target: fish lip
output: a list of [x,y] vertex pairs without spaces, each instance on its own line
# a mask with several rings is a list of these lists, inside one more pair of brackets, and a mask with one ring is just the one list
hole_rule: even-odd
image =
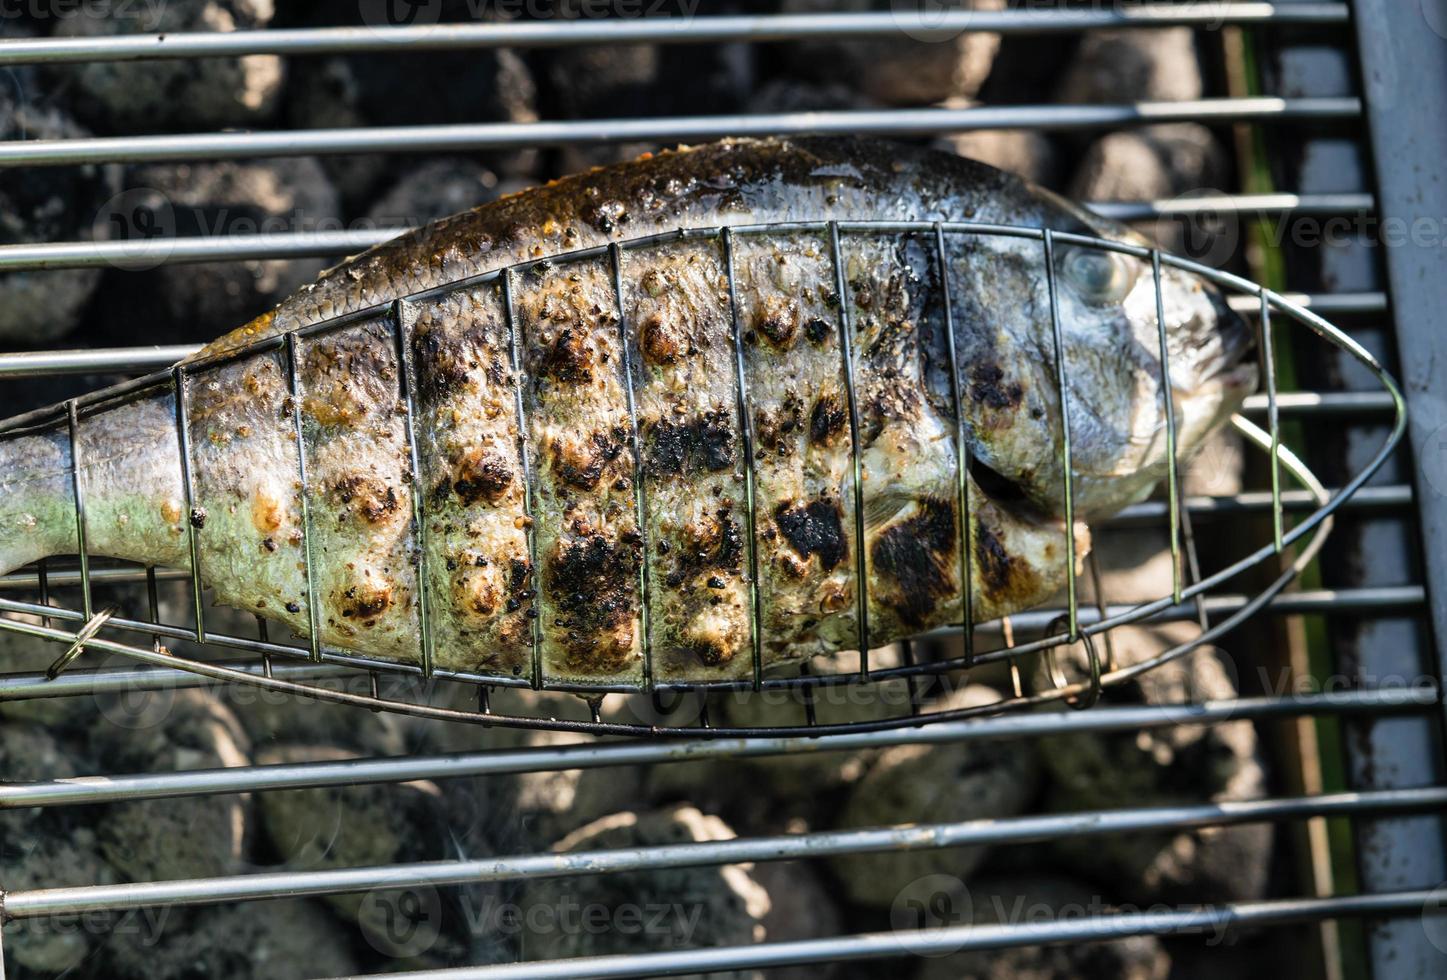
[[1260,377],[1260,364],[1254,359],[1242,361],[1224,369],[1218,374],[1218,378],[1225,386],[1235,389],[1240,389],[1248,394],[1257,387]]
[[1024,485],[990,466],[977,455],[972,455],[969,460],[969,473],[977,489],[993,502],[999,505],[1012,506],[1029,501],[1029,495]]
[[1065,521],[1063,514],[1045,506],[1034,496],[1024,484],[991,467],[977,456],[971,455],[969,462],[969,475],[976,489],[996,507],[1007,512],[1017,519],[1025,520],[1040,526],[1055,526],[1064,527]]
[[1210,298],[1216,317],[1213,329],[1218,339],[1219,351],[1214,359],[1214,364],[1203,380],[1219,379],[1226,383],[1243,368],[1249,368],[1254,378],[1257,371],[1255,359],[1251,355],[1257,347],[1257,334],[1241,315],[1231,309],[1219,291],[1215,291]]

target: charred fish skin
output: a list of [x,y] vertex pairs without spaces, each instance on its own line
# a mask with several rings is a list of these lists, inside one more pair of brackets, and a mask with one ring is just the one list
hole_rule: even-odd
[[405,305],[411,315],[408,356],[415,381],[415,428],[420,474],[410,494],[422,496],[421,568],[428,580],[435,667],[519,678],[531,671],[536,592],[529,535],[527,470],[519,424],[507,298],[500,284],[488,284]]
[[702,671],[723,679],[740,679],[751,675],[751,631],[744,445],[738,410],[736,364],[725,254],[720,241],[669,243],[656,249],[619,253],[625,323],[636,354],[632,359],[639,433],[641,494],[645,511],[649,591],[648,626],[653,678],[661,682],[687,682]]
[[[1064,582],[1068,532],[1078,559],[1089,548],[1083,525],[1067,531],[1058,517],[1060,419],[1045,273],[1039,240],[950,239],[942,275],[930,235],[868,232],[830,236],[812,228],[738,233],[728,254],[718,237],[684,238],[568,260],[565,253],[665,230],[798,221],[970,220],[1123,236],[1124,232],[993,170],[957,158],[854,140],[730,141],[638,161],[520,194],[412,233],[344,263],[261,319],[219,340],[189,362],[179,407],[167,390],[82,419],[74,459],[62,431],[0,440],[0,566],[74,549],[73,464],[85,493],[91,552],[188,569],[193,538],[200,575],[220,602],[255,612],[369,658],[517,680],[535,664],[544,685],[691,683],[748,678],[756,636],[766,667],[857,643],[863,590],[874,645],[961,618],[966,565],[977,620],[1044,602]],[[1126,504],[1163,473],[1145,337],[1154,337],[1154,293],[1135,264],[1108,297],[1062,275],[1068,364],[1086,364],[1070,387],[1079,484],[1094,513]],[[1171,370],[1193,370],[1207,395],[1187,400],[1182,445],[1189,446],[1242,391],[1215,377],[1241,353],[1224,339],[1209,290],[1176,276],[1167,313],[1185,337]],[[1018,493],[986,493],[969,473],[961,508],[954,389],[958,388],[970,452]],[[951,299],[960,375],[948,376],[945,301]],[[326,321],[375,307],[386,310],[335,328]],[[460,282],[502,268],[505,281]],[[1189,351],[1211,350],[1211,364],[1192,364]]]

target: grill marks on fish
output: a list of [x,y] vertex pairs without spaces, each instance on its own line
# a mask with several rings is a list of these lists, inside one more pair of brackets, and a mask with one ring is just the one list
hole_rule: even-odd
[[945,622],[960,615],[958,544],[952,418],[928,393],[927,365],[945,329],[932,244],[920,236],[854,235],[842,239],[851,327],[854,333],[856,394],[865,514],[865,564],[870,583],[870,618],[882,631],[896,635]]
[[902,623],[916,630],[930,624],[939,604],[958,591],[958,538],[954,503],[943,499],[925,498],[917,514],[888,526],[871,542],[870,553],[879,584],[886,587],[878,597],[879,601],[892,606]]
[[499,288],[489,283],[413,305],[409,351],[415,380],[420,486],[430,488],[423,512],[427,524],[425,566],[428,573],[436,664],[443,668],[518,676],[531,664],[531,607],[536,592],[525,523],[524,494],[509,336]]
[[537,467],[536,547],[542,566],[546,602],[541,609],[543,679],[641,684],[644,649],[638,569],[643,556],[633,483],[635,460],[617,300],[610,263],[605,258],[537,268],[520,279],[514,291],[518,332],[523,341],[529,407],[528,438]]
[[[757,239],[741,238],[734,247],[740,322],[747,330],[743,353],[754,415],[758,550],[765,664],[798,655],[798,647],[818,649],[849,645],[855,638],[855,561],[845,559],[856,554],[854,503],[850,485],[852,458],[849,438],[830,438],[829,405],[847,405],[838,329],[840,309],[828,240],[817,234],[790,234]],[[813,405],[827,405],[816,439],[812,419]]]
[[382,649],[398,649],[402,637],[411,638],[413,648],[420,633],[413,545],[411,496],[413,489],[404,407],[400,397],[400,366],[396,358],[395,321],[385,317],[298,339],[297,349],[304,452],[307,464],[313,586],[321,606],[318,617],[327,632],[368,644],[374,631]]
[[642,492],[647,501],[650,590],[650,641],[657,680],[684,681],[698,677],[741,678],[751,672],[749,603],[743,523],[742,438],[738,422],[735,361],[728,293],[721,248],[717,242],[683,242],[623,255],[624,309],[628,332],[643,355],[635,360],[635,393],[644,463]]
[[[280,619],[303,632],[309,621],[301,516],[301,491],[297,463],[300,447],[295,436],[295,406],[288,389],[285,354],[276,350],[192,373],[187,384],[187,419],[193,479],[190,527],[195,535],[200,572],[220,602]],[[272,465],[256,466],[257,458],[272,460]]]

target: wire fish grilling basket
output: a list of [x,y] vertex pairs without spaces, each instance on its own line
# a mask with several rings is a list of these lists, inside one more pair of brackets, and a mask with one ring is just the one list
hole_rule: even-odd
[[[1322,549],[1335,512],[1369,480],[1398,444],[1406,428],[1405,404],[1397,384],[1365,349],[1322,317],[1279,294],[1237,276],[1145,246],[1039,228],[964,222],[833,221],[687,229],[629,239],[542,260],[554,267],[587,260],[610,261],[620,308],[625,369],[631,343],[622,313],[622,254],[686,240],[710,241],[722,249],[727,271],[738,412],[748,470],[746,484],[752,678],[691,684],[656,679],[647,623],[647,562],[642,563],[644,671],[640,686],[554,684],[543,676],[538,626],[533,625],[531,675],[497,676],[436,667],[426,563],[427,495],[414,493],[419,628],[417,661],[410,665],[326,647],[320,642],[304,450],[297,457],[310,628],[302,646],[275,641],[259,617],[257,635],[244,637],[207,627],[194,526],[189,530],[190,571],[93,566],[88,552],[78,433],[89,415],[125,400],[161,393],[173,394],[187,504],[192,505],[193,481],[187,438],[188,385],[200,373],[253,354],[282,352],[292,393],[299,391],[297,344],[362,321],[383,320],[396,340],[412,474],[419,472],[409,335],[414,304],[489,284],[502,288],[516,380],[520,378],[511,283],[539,262],[518,264],[328,320],[217,357],[191,362],[9,421],[0,438],[58,427],[69,434],[77,533],[74,569],[41,566],[18,576],[38,590],[38,602],[0,597],[0,628],[55,642],[60,650],[37,696],[88,650],[134,659],[157,684],[181,670],[215,682],[231,682],[362,707],[448,721],[612,735],[775,736],[875,731],[1005,712],[1055,702],[1088,709],[1110,688],[1213,642],[1270,603],[1290,603],[1286,588]],[[906,640],[899,660],[871,667],[868,583],[862,548],[856,548],[857,636],[863,638],[857,671],[825,673],[801,664],[787,674],[764,670],[757,562],[751,393],[743,353],[733,261],[734,242],[749,235],[786,233],[821,235],[828,243],[834,275],[845,295],[841,239],[851,235],[907,235],[928,243],[942,274],[952,239],[991,237],[1039,243],[1050,299],[1057,393],[1063,406],[1070,398],[1053,252],[1064,245],[1127,254],[1145,263],[1154,279],[1161,373],[1171,370],[1161,277],[1165,267],[1196,274],[1220,286],[1234,309],[1257,320],[1262,389],[1231,422],[1246,444],[1266,454],[1271,490],[1254,495],[1254,505],[1270,512],[1270,539],[1210,575],[1200,572],[1183,485],[1170,383],[1161,384],[1169,464],[1164,502],[1136,506],[1168,520],[1172,570],[1170,594],[1116,606],[1101,594],[1097,573],[1089,602],[1082,601],[1074,535],[1065,533],[1067,583],[1063,608],[1029,610],[996,622],[975,622],[966,588],[963,621],[924,636],[962,635],[964,654],[924,660]],[[1273,356],[1274,335],[1285,324],[1307,331],[1358,360],[1377,380],[1395,416],[1389,434],[1369,464],[1332,492],[1282,442],[1281,408],[1295,406],[1294,392],[1280,391]],[[936,677],[960,675],[988,663],[1008,665],[1014,690],[994,703],[936,709],[923,705],[919,687]],[[910,696],[890,717],[832,722],[819,719],[813,705],[816,692],[841,685],[878,685],[893,681],[904,685]],[[973,557],[966,478],[969,451],[948,288],[942,296],[953,404],[959,499],[959,580],[971,582]],[[710,724],[707,704],[714,691],[781,691],[800,705],[794,721],[755,727]],[[591,720],[571,720],[494,710],[489,692],[508,687],[569,691],[589,698]],[[1129,664],[1117,663],[1109,638],[1122,625],[1194,620],[1196,635]],[[856,522],[863,522],[859,422],[847,305],[839,323],[842,371],[848,396]],[[697,699],[685,720],[604,720],[606,697],[652,694],[656,708],[668,700]],[[135,580],[145,576],[149,615],[134,619],[115,607],[96,608],[96,581]],[[437,706],[418,684],[385,685],[387,677],[458,680],[479,686],[478,710]],[[195,627],[162,622],[157,581],[168,578],[189,579]],[[1061,462],[1065,480],[1065,528],[1074,525],[1069,412],[1061,412]],[[1212,593],[1262,565],[1275,573],[1253,596]],[[200,643],[228,657],[214,661],[174,653],[161,644],[177,640]],[[1072,680],[1056,659],[1066,647],[1082,648],[1082,679]],[[325,681],[359,672],[371,679],[367,692],[338,689]],[[61,581],[78,586],[78,608],[56,603],[50,590]],[[1046,685],[1024,683],[1022,663],[1041,657]],[[530,514],[537,503],[535,481],[523,452]],[[521,381],[515,380],[520,432],[528,431]],[[636,444],[639,421],[630,382],[628,402]],[[634,472],[638,507],[645,507],[642,472]],[[536,536],[528,531],[536,568]]]

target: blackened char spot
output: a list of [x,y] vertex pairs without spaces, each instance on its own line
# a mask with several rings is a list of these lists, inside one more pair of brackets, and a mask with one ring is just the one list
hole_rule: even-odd
[[1004,372],[997,364],[982,362],[972,365],[970,390],[971,396],[975,401],[997,410],[1011,409],[1019,405],[1023,397],[1023,387],[1016,381],[1004,386]]
[[[369,477],[353,474],[337,480],[333,487],[335,498],[344,507],[355,505],[356,512],[368,523],[377,524],[399,508],[399,502],[395,488]],[[345,517],[345,512],[338,516]]]
[[781,303],[769,303],[759,311],[754,324],[756,331],[766,337],[777,347],[787,347],[798,328],[799,312],[797,305],[793,300]]
[[905,624],[912,627],[923,627],[938,601],[950,595],[955,588],[949,562],[957,535],[953,506],[950,502],[933,498],[920,500],[922,513],[889,527],[877,539],[871,549],[874,568],[897,583],[898,593],[887,598]]
[[595,431],[582,442],[565,442],[559,439],[553,443],[554,469],[560,482],[584,490],[592,490],[597,487],[606,468],[622,454],[627,433],[619,427],[606,431]]
[[518,610],[536,594],[530,587],[532,567],[528,560],[518,557],[514,557],[509,560],[506,584],[508,595],[506,606],[507,612],[514,612]]
[[450,341],[434,327],[414,333],[412,344],[414,362],[416,367],[418,400],[424,405],[432,406],[448,399],[465,386],[470,374],[470,364],[475,360],[473,351],[469,349],[476,340],[475,336],[469,336],[461,341]]
[[524,590],[530,578],[532,569],[531,564],[527,559],[515,557],[509,561],[509,568],[508,587],[509,591],[516,593]]
[[544,352],[541,365],[541,374],[556,381],[574,384],[582,384],[592,381],[592,358],[585,337],[581,332],[565,327],[559,331],[554,341]]
[[990,593],[1002,593],[1008,590],[1011,583],[1011,576],[1014,559],[1010,556],[997,536],[982,522],[976,521],[976,532],[974,537],[976,557],[983,585]]
[[547,593],[558,612],[556,621],[564,649],[580,666],[608,669],[620,667],[631,647],[632,623],[635,613],[635,587],[638,564],[638,548],[616,542],[603,534],[591,533],[562,546],[547,560]]
[[452,488],[466,507],[480,500],[496,502],[512,484],[513,474],[509,462],[498,453],[477,450],[466,454],[459,463],[455,473]]
[[818,446],[828,445],[843,429],[846,419],[846,409],[837,395],[827,394],[822,396],[815,402],[810,418],[809,439],[811,444]]
[[654,313],[647,318],[641,328],[642,349],[645,357],[649,362],[659,365],[667,365],[676,362],[685,351],[675,331],[670,329],[660,314]]
[[734,414],[720,410],[701,413],[683,422],[661,419],[647,426],[645,434],[647,471],[654,476],[687,476],[703,471],[716,472],[733,467],[735,460]]
[[[704,570],[718,569],[737,574],[743,553],[743,536],[738,522],[726,511],[721,511],[716,515],[692,522],[682,529],[677,556],[673,569],[664,577],[664,584],[671,588],[677,588]],[[660,555],[672,552],[673,548],[663,548],[667,540],[660,540],[658,550]]]
[[848,545],[843,533],[840,508],[837,501],[821,499],[793,509],[781,504],[773,514],[779,530],[801,558],[807,559],[817,554],[825,572],[830,571],[847,556]]
[[386,609],[392,601],[392,591],[389,585],[365,585],[349,587],[343,594],[343,600],[339,605],[341,614],[344,618],[353,619],[370,620],[365,625],[371,625],[371,620]]
[[803,424],[803,401],[795,394],[791,392],[785,396],[777,410],[773,411],[758,409],[755,414],[755,436],[761,449],[787,456],[792,450],[792,441],[788,437]]

